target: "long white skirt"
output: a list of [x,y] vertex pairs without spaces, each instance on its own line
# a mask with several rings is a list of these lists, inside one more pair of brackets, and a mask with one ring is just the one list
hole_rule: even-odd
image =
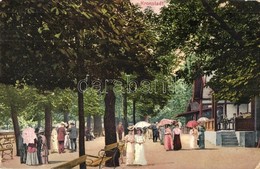
[[145,145],[136,143],[135,146],[135,156],[134,163],[132,164],[141,165],[147,165],[147,162],[145,156],[144,146]]
[[39,163],[37,153],[37,151],[32,153],[27,152],[27,156],[26,163],[28,165],[38,165]]

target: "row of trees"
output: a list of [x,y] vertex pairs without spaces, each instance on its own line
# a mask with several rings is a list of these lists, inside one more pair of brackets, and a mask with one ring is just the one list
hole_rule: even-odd
[[[160,14],[156,14],[149,10],[142,12],[128,1],[86,1],[76,0],[72,2],[68,0],[61,1],[53,0],[47,2],[31,0],[19,1],[2,0],[0,14],[1,46],[0,65],[0,83],[15,85],[18,81],[25,81],[26,85],[20,85],[21,89],[28,85],[33,86],[44,94],[57,88],[64,89],[68,88],[77,93],[78,100],[79,138],[80,156],[85,154],[84,136],[85,126],[85,113],[87,109],[84,105],[83,91],[84,87],[92,87],[104,94],[105,105],[104,110],[105,144],[116,142],[115,121],[115,111],[116,95],[113,89],[119,87],[119,92],[123,99],[123,112],[125,125],[127,123],[127,98],[133,100],[133,113],[137,102],[140,106],[139,110],[143,116],[154,115],[159,112],[163,115],[171,115],[168,110],[174,105],[182,107],[172,96],[189,96],[189,92],[183,92],[171,90],[171,86],[173,75],[178,79],[184,78],[186,83],[179,81],[183,84],[190,83],[199,76],[205,75],[213,75],[212,79],[208,84],[214,91],[218,99],[225,99],[239,103],[249,101],[252,96],[259,95],[259,28],[259,3],[228,0],[209,1],[205,0],[193,0],[189,1],[177,0],[171,0],[168,6],[163,8]],[[19,104],[10,103],[10,109],[16,137],[19,133],[19,125],[17,116]],[[46,134],[50,133],[51,126],[50,99],[46,98],[48,103],[44,103]],[[126,74],[137,83],[128,83]],[[86,81],[85,86],[81,81]],[[81,168],[86,166],[82,163]]]
[[[105,144],[116,142],[115,121],[115,94],[113,90],[114,83],[113,79],[120,78],[122,72],[129,74],[136,74],[136,80],[140,85],[140,81],[145,78],[149,80],[154,80],[154,72],[160,70],[156,57],[151,52],[155,44],[155,40],[143,15],[137,8],[127,1],[116,3],[112,1],[62,1],[62,2],[54,0],[46,2],[30,0],[22,1],[14,0],[16,1],[3,0],[1,3],[1,67],[0,82],[4,84],[15,84],[18,80],[27,82],[26,84],[34,86],[43,93],[47,91],[51,91],[58,87],[62,89],[69,88],[78,92],[79,144],[79,155],[85,155],[84,133],[85,127],[83,92],[78,89],[78,85],[81,80],[85,79],[88,73],[91,82],[98,78],[107,85],[100,84],[102,91],[105,91],[105,101],[104,124],[106,136],[105,139]],[[50,100],[46,99],[48,103],[44,104],[45,116],[45,125],[46,137],[50,139],[51,121],[51,107]],[[11,114],[16,137],[17,139],[20,131],[16,110],[11,108]],[[81,168],[85,168],[85,164],[81,164]]]

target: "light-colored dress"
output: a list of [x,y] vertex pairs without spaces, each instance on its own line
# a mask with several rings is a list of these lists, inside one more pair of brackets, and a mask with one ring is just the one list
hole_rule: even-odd
[[58,146],[57,133],[57,129],[55,128],[53,128],[51,135],[51,152],[54,153],[58,153]]
[[197,148],[197,144],[198,134],[198,130],[196,128],[192,128],[194,129],[191,129],[189,133],[190,135],[190,148],[192,149]]
[[36,141],[37,142],[35,138],[35,143],[30,143],[28,144],[27,153],[26,164],[29,165],[38,165],[39,163],[37,153]]
[[135,155],[134,164],[137,165],[147,165],[147,162],[145,156],[145,152],[144,147],[145,139],[143,135],[135,135]]
[[125,136],[126,150],[126,165],[132,165],[134,161],[135,145],[135,138],[134,134],[129,134]]
[[48,150],[46,137],[44,135],[40,135],[42,139],[41,148],[41,154],[42,164],[48,164],[49,163],[48,158],[49,153]]
[[171,130],[168,126],[165,130],[164,137],[164,147],[166,151],[172,150],[173,148],[173,139]]

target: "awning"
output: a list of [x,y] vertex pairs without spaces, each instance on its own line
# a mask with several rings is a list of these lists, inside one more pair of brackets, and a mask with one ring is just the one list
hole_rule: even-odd
[[199,110],[192,110],[194,111],[190,111],[182,113],[177,115],[176,117],[189,116],[187,115],[198,114],[199,112]]

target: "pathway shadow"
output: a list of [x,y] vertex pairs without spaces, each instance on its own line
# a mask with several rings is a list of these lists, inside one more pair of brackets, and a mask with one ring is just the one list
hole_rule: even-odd
[[207,150],[219,150],[219,148],[208,148],[202,149],[197,148],[193,149],[182,149],[174,152],[183,151],[193,151],[204,150],[202,151]]

